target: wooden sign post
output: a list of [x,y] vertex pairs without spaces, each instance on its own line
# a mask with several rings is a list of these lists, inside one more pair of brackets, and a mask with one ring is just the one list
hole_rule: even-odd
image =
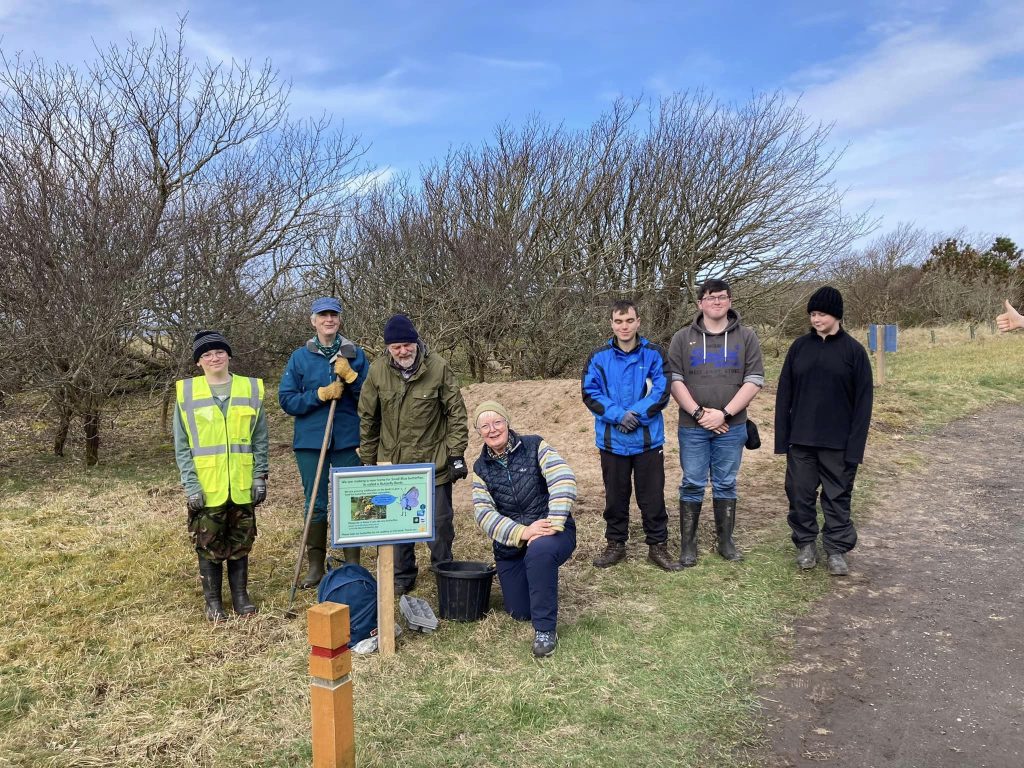
[[308,637],[311,648],[309,659],[310,687],[311,695],[313,768],[356,768],[355,756],[351,667],[349,609],[348,605],[326,602],[315,606],[308,611]]
[[383,545],[378,547],[377,574],[378,651],[381,657],[387,657],[395,654],[395,610],[394,587],[394,545]]

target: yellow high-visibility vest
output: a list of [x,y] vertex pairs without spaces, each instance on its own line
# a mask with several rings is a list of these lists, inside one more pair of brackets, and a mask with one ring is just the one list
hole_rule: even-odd
[[230,494],[231,501],[240,504],[251,503],[254,460],[251,438],[264,397],[264,383],[259,379],[232,375],[230,398],[226,415],[222,413],[204,376],[176,381],[177,402],[186,430],[198,480],[204,492],[206,506],[211,507],[227,503]]

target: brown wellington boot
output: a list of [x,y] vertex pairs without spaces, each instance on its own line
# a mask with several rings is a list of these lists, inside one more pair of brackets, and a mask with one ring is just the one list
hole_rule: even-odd
[[607,540],[606,547],[593,561],[594,566],[600,568],[608,568],[618,563],[626,558],[626,547],[624,542],[616,542],[611,540]]
[[653,544],[649,546],[649,550],[648,559],[653,563],[664,571],[673,572],[682,570],[683,566],[669,555],[666,544],[664,543]]

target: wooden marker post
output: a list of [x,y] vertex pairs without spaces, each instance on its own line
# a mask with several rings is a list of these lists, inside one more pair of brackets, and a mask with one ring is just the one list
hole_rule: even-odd
[[377,568],[377,574],[378,592],[377,596],[378,630],[378,653],[383,657],[395,655],[395,618],[394,579],[394,545],[383,545],[378,547]]
[[355,756],[351,667],[349,606],[325,601],[308,610],[308,637],[311,648],[309,664],[311,699],[313,768],[356,768]]
[[877,386],[886,385],[886,360],[884,344],[878,344],[876,351],[877,373]]

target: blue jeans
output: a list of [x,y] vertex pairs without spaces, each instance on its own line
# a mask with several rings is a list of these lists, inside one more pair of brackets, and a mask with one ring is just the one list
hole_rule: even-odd
[[716,434],[701,427],[693,428],[680,427],[678,431],[683,478],[680,487],[680,500],[686,502],[699,502],[703,500],[705,489],[710,475],[714,499],[737,499],[736,483],[747,435],[746,422],[730,426],[729,431],[723,434]]

